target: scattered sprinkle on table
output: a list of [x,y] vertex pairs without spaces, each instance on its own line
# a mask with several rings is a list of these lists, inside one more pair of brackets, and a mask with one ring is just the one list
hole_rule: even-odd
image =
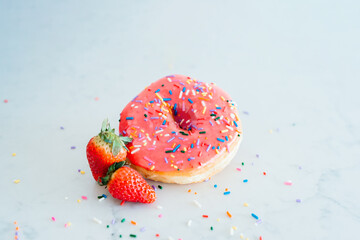
[[14,221],[15,229],[15,234],[14,239],[17,240],[19,239],[19,227],[17,221]]
[[202,208],[202,206],[197,200],[193,200],[194,203],[197,207]]
[[17,179],[15,180],[14,181],[15,185],[16,184],[20,183],[20,181],[21,180]]
[[190,227],[192,223],[192,220],[188,220],[187,226],[188,225]]
[[248,179],[244,179],[243,182],[246,183],[248,182]]
[[121,223],[125,222],[126,219],[124,217],[121,221]]
[[16,155],[16,153],[12,153],[12,156],[15,157]]
[[298,203],[301,203],[301,199],[296,199],[297,204]]
[[8,100],[6,99],[4,99],[4,103],[8,103]]
[[73,150],[76,149],[76,146],[71,146],[72,151]]
[[257,214],[252,213],[251,212],[251,216],[257,220],[260,218],[256,215]]
[[228,217],[231,218],[232,218],[232,216],[228,211],[226,212]]
[[136,225],[138,224],[136,222],[131,220],[131,224]]
[[134,234],[130,234],[129,236],[133,238],[136,238],[138,236]]
[[217,188],[217,184],[216,185],[215,183],[214,188]]
[[51,217],[51,220],[55,222],[56,221],[55,217]]
[[227,191],[222,194],[226,195],[229,195],[230,193],[230,191]]
[[244,203],[243,206],[248,207],[249,206],[248,203]]
[[293,183],[290,181],[285,181],[284,184],[288,186],[292,186]]
[[102,224],[102,221],[95,217],[93,217],[93,221],[98,224]]

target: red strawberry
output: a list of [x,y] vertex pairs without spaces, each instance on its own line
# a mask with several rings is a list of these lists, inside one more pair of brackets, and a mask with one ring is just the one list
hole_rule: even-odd
[[106,176],[101,179],[101,183],[99,182],[100,185],[106,185],[111,195],[115,198],[126,201],[134,202],[147,203],[153,203],[156,199],[155,191],[154,190],[137,171],[129,167],[125,166],[125,162],[118,162],[110,166]]
[[107,119],[105,119],[102,125],[101,132],[90,140],[87,146],[86,152],[91,171],[94,178],[97,182],[102,176],[103,178],[106,174],[108,169],[113,163],[123,161],[126,159],[127,151],[125,144],[130,142],[133,140],[128,137],[119,136],[115,134],[115,129],[110,130],[110,125]]

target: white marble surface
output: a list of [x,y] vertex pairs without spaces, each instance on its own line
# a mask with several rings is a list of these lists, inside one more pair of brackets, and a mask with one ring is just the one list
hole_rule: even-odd
[[[357,239],[360,225],[359,189],[360,131],[359,65],[360,18],[358,1],[99,1],[2,1],[0,5],[0,187],[2,195],[0,201],[0,239],[14,239],[17,231],[19,239],[121,239],[130,239],[129,234],[136,234],[138,239],[241,239],[240,234],[249,239],[334,239]],[[108,192],[92,180],[85,154],[85,147],[89,139],[96,134],[103,119],[107,117],[116,125],[123,106],[150,82],[172,73],[186,74],[203,81],[215,82],[229,93],[238,103],[244,127],[244,139],[239,152],[231,164],[222,172],[207,182],[185,186],[162,184],[163,189],[157,191],[158,200],[151,205],[125,203],[109,198],[99,202],[97,196]],[[262,220],[258,225],[250,213],[256,213]],[[229,188],[231,195],[223,196],[224,188]],[[192,200],[196,200],[203,206],[200,210]],[[283,182],[291,180],[294,185],[288,186]],[[237,227],[232,237],[229,229]],[[94,217],[101,220],[102,224],[95,223]],[[227,217],[226,210],[232,214],[232,218]],[[89,198],[78,203],[82,196]],[[191,218],[192,226],[186,225]],[[70,221],[72,226],[63,227]],[[85,171],[83,176],[78,169]]]

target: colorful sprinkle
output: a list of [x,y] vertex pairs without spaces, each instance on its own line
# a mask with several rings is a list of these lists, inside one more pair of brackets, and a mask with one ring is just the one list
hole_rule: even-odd
[[126,117],[126,120],[133,120],[135,118],[133,117]]
[[187,226],[188,225],[190,227],[192,223],[192,220],[188,220]]
[[98,224],[102,224],[102,221],[98,219],[95,217],[93,217],[93,221]]
[[291,181],[287,181],[283,183],[288,186],[292,186],[293,183]]
[[197,207],[202,208],[202,206],[197,200],[193,200],[194,203]]
[[257,220],[259,219],[259,217],[253,213],[251,213],[251,216]]
[[181,145],[179,143],[173,150],[173,152],[177,152],[175,151],[179,149]]

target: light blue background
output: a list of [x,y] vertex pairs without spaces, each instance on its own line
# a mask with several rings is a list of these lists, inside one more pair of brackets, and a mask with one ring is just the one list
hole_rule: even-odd
[[[162,239],[227,239],[231,226],[238,226],[233,238],[238,240],[241,232],[250,239],[301,239],[355,239],[360,225],[359,191],[360,123],[360,45],[360,1],[228,1],[0,1],[0,157],[2,166],[0,170],[0,187],[2,194],[0,201],[0,238],[12,239],[16,230],[13,221],[19,221],[21,239],[117,239],[120,232],[129,239],[129,233],[137,233],[139,239],[155,239],[155,233],[159,233]],[[238,154],[230,166],[207,183],[186,186],[164,185],[155,205],[149,206],[130,204],[120,207],[119,202],[109,199],[99,203],[96,196],[106,192],[92,181],[85,155],[86,142],[96,134],[103,119],[107,116],[115,125],[123,107],[144,87],[159,78],[173,73],[188,75],[206,82],[214,82],[228,92],[238,104],[244,127],[244,139]],[[106,230],[106,224],[123,217],[137,220],[138,226],[114,224]],[[255,212],[264,219],[262,224],[255,226],[250,212]],[[88,196],[89,201],[75,202],[82,194]],[[193,203],[195,198],[204,205],[200,211]],[[221,192],[228,187],[232,194],[225,198]],[[91,220],[94,216],[102,220],[104,224],[98,225]],[[241,173],[233,169],[241,166],[241,161],[246,164]],[[292,180],[294,186],[284,186],[283,181]],[[228,210],[234,215],[229,220],[224,213]],[[190,188],[198,192],[198,196],[186,192]],[[207,222],[201,218],[202,213],[210,215]],[[63,227],[67,221],[73,222],[70,228]],[[76,169],[82,169],[87,173],[81,176]],[[194,220],[191,228],[186,224],[189,219]],[[50,222],[50,216],[56,216],[57,222]],[[252,209],[241,206],[247,201]],[[215,183],[220,186],[216,191],[212,187]],[[247,184],[242,183],[243,178],[250,179]],[[16,179],[22,180],[18,185],[12,182]],[[142,233],[138,230],[145,226],[147,230]],[[165,216],[161,220],[157,216],[161,213]],[[208,231],[211,224],[216,231]],[[76,150],[70,150],[70,146],[77,146]],[[303,203],[294,202],[300,197]],[[262,176],[263,170],[269,174]]]

